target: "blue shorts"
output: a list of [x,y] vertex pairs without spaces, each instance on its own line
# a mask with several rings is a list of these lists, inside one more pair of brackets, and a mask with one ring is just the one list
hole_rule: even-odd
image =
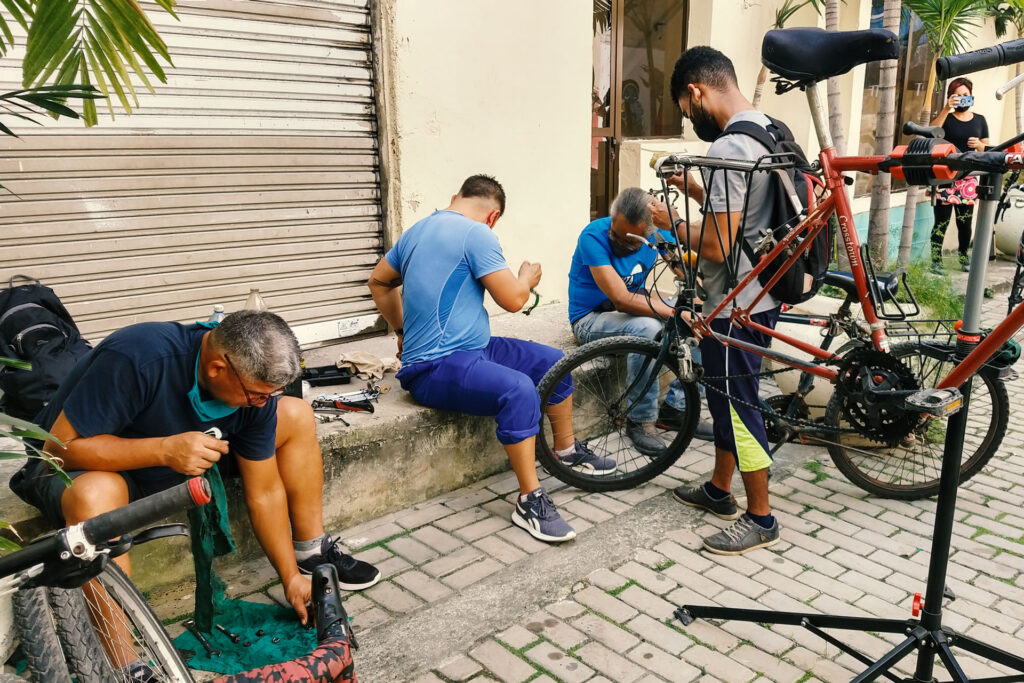
[[[715,448],[735,454],[740,472],[758,471],[771,465],[770,450],[762,414],[756,407],[759,403],[759,379],[756,375],[760,373],[762,357],[734,346],[726,346],[714,338],[706,337],[700,341],[703,368],[706,377],[729,377],[729,379],[705,379],[707,403],[713,422]],[[764,347],[769,346],[771,338],[748,327],[734,327],[727,318],[718,318],[711,321],[710,326],[715,332]],[[750,315],[751,320],[763,326],[774,329],[779,315],[779,308]]]
[[[563,355],[560,350],[534,342],[493,336],[485,348],[471,351],[457,351],[443,357],[403,367],[396,376],[402,385],[418,403],[428,407],[482,416],[495,416],[498,425],[496,433],[500,443],[507,445],[518,443],[537,434],[540,426],[540,399],[536,388],[545,374]],[[571,377],[567,377],[552,394],[550,404],[559,404],[571,395],[573,389]]]

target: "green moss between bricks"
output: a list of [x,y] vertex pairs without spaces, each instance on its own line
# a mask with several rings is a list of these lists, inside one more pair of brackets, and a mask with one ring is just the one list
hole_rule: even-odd
[[631,586],[637,585],[636,581],[631,579],[621,586],[611,589],[607,590],[606,593],[612,596],[617,596],[625,590]]

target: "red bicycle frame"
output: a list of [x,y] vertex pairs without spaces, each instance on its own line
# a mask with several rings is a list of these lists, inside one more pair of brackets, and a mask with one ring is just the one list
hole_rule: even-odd
[[[806,89],[814,123],[822,149],[818,156],[826,191],[813,210],[766,254],[752,268],[711,312],[695,318],[691,324],[696,333],[805,371],[834,383],[838,375],[837,371],[822,364],[805,361],[782,352],[735,339],[711,330],[709,323],[734,303],[739,293],[795,241],[802,238],[794,251],[746,308],[732,307],[728,317],[734,325],[747,327],[823,361],[837,360],[836,354],[752,321],[750,312],[811,244],[820,231],[825,228],[834,212],[838,220],[839,233],[849,262],[863,316],[871,331],[872,344],[878,351],[890,351],[884,321],[879,318],[869,292],[867,271],[861,257],[861,245],[853,223],[852,209],[844,187],[844,172],[880,173],[887,162],[898,161],[899,156],[837,156],[829,135],[816,83]],[[1010,315],[992,331],[938,384],[938,388],[958,387],[985,364],[994,353],[1024,325],[1024,305],[1018,305]],[[1024,169],[1024,154],[1006,154],[1008,169]],[[966,341],[978,341],[980,335],[975,331],[961,331],[957,335]],[[940,163],[947,150],[934,155],[937,172],[949,171]]]

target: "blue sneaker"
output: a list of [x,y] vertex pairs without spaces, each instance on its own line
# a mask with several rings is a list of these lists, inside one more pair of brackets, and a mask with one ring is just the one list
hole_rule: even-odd
[[518,497],[512,516],[513,523],[522,528],[539,540],[547,542],[564,542],[575,538],[575,532],[569,524],[560,516],[553,503],[543,488],[538,488],[528,494],[525,501]]
[[575,451],[567,455],[559,455],[558,458],[561,463],[584,474],[602,476],[616,472],[616,463],[613,459],[599,456],[588,447],[587,443],[576,440],[574,445]]

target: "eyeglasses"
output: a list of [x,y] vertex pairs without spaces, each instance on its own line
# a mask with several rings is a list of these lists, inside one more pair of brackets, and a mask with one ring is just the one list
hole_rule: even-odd
[[281,396],[285,393],[285,388],[280,388],[268,393],[252,392],[247,388],[242,380],[240,375],[226,353],[224,356],[225,360],[235,376],[245,395],[248,407],[257,407],[265,403],[269,398]]

